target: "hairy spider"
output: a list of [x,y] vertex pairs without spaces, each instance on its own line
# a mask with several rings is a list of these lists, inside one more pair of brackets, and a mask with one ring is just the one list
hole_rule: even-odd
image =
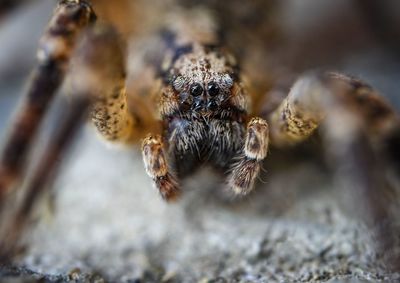
[[88,0],[61,0],[41,41],[38,53],[38,63],[27,92],[5,143],[0,162],[0,200],[2,207],[11,190],[18,186],[24,174],[27,154],[48,107],[55,93],[67,75],[67,83],[71,97],[70,107],[62,114],[58,132],[52,137],[45,154],[41,160],[11,221],[3,228],[5,235],[1,256],[7,258],[15,252],[15,244],[26,217],[50,176],[56,171],[57,161],[62,155],[88,112],[101,137],[113,143],[134,144],[140,141],[145,169],[165,201],[176,200],[182,192],[181,180],[203,165],[210,166],[223,175],[228,191],[237,196],[247,195],[252,191],[269,148],[269,143],[277,147],[291,146],[306,140],[323,124],[322,137],[330,147],[330,153],[336,165],[346,164],[350,169],[346,178],[358,183],[367,197],[373,221],[378,221],[386,216],[385,204],[380,201],[375,188],[383,182],[374,162],[377,155],[389,157],[398,142],[399,120],[395,112],[372,87],[357,78],[334,72],[308,73],[299,77],[284,99],[263,93],[253,93],[244,78],[235,55],[227,50],[218,34],[217,25],[209,14],[175,16],[151,39],[156,47],[146,53],[146,68],[151,69],[153,84],[159,86],[152,94],[145,97],[146,102],[140,102],[143,96],[137,93],[127,95],[127,91],[132,89],[126,79],[124,45],[115,29],[103,23],[96,23],[96,16]]

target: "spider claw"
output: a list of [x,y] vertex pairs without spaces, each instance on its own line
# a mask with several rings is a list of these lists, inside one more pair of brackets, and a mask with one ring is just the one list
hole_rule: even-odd
[[167,176],[160,177],[156,179],[155,184],[159,191],[161,196],[164,200],[168,202],[172,202],[177,201],[180,197],[182,193],[180,189],[179,188],[177,181],[169,174],[165,175]]

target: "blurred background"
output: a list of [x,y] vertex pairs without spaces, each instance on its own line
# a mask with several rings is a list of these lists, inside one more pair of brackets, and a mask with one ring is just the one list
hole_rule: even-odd
[[[67,280],[73,278],[92,280],[146,282],[287,282],[375,282],[382,279],[392,283],[399,274],[387,271],[374,250],[369,230],[341,204],[342,191],[337,189],[316,155],[309,151],[298,153],[293,149],[288,155],[271,152],[271,159],[263,166],[267,172],[262,178],[256,192],[244,200],[233,202],[224,200],[218,190],[219,180],[205,169],[184,184],[186,192],[182,201],[173,205],[165,205],[152,188],[137,150],[114,148],[99,140],[91,127],[85,127],[70,154],[65,160],[60,174],[53,186],[53,193],[44,200],[37,214],[37,221],[25,238],[26,252],[16,259],[15,266],[0,267],[0,276],[31,279],[44,277],[50,280]],[[396,0],[331,0],[220,1],[214,0],[118,1],[92,0],[94,7],[100,19],[113,23],[126,39],[131,52],[146,47],[146,38],[159,29],[161,20],[170,11],[207,10],[216,17],[224,43],[239,57],[244,71],[260,91],[267,91],[282,81],[289,81],[308,70],[336,70],[357,76],[370,83],[399,110],[400,104],[399,90],[400,72],[400,2]],[[0,1],[0,132],[2,141],[17,100],[23,95],[30,71],[35,66],[35,54],[39,38],[49,19],[56,2],[50,0]],[[137,66],[136,54],[129,54],[129,71],[134,85]],[[40,136],[37,147],[47,138]],[[311,141],[310,149],[317,145]]]

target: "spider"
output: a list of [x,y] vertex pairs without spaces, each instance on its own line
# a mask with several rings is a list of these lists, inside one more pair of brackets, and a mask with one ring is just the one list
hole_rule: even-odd
[[[311,72],[298,77],[284,98],[280,89],[267,94],[253,93],[236,57],[224,46],[212,17],[206,14],[173,17],[173,22],[155,35],[149,63],[155,90],[142,103],[140,94],[134,95],[133,104],[127,94],[127,70],[125,66],[124,43],[113,27],[97,21],[94,9],[87,0],[61,0],[41,40],[38,55],[38,62],[25,97],[16,116],[2,152],[0,163],[0,201],[2,205],[23,177],[27,154],[48,107],[61,83],[66,80],[71,97],[70,106],[60,116],[59,130],[52,138],[12,219],[6,222],[1,259],[12,257],[27,215],[50,177],[57,169],[57,161],[63,154],[88,113],[100,136],[109,142],[130,145],[140,142],[145,169],[162,198],[168,202],[177,200],[182,193],[181,181],[203,165],[210,166],[224,177],[227,191],[236,196],[244,196],[252,192],[271,143],[275,147],[286,147],[298,144],[308,139],[320,128],[334,164],[339,167],[345,164],[350,174],[344,174],[345,178],[356,183],[365,196],[366,205],[371,209],[370,218],[376,223],[387,216],[387,212],[375,189],[383,184],[382,176],[377,170],[377,156],[396,159],[394,155],[399,136],[399,121],[396,111],[370,86],[358,78],[335,72]],[[388,231],[382,228],[382,235]]]

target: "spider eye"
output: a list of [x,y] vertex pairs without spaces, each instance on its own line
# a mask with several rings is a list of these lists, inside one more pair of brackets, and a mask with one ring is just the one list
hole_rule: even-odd
[[212,82],[208,84],[207,90],[210,96],[215,96],[219,94],[219,89],[220,91],[218,84],[214,82]]
[[199,83],[195,83],[191,85],[190,89],[190,93],[194,96],[198,96],[202,94],[203,92],[203,88]]
[[173,84],[172,84],[175,91],[179,92],[183,90],[183,88],[185,81],[183,77],[182,76],[178,76],[173,82]]

